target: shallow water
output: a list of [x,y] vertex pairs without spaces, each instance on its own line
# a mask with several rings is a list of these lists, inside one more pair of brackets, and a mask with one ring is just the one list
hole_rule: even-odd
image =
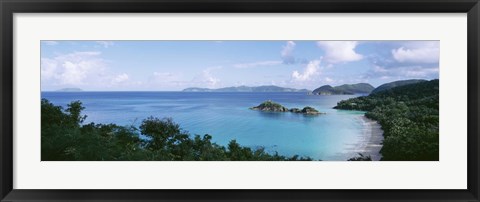
[[[121,125],[139,125],[143,119],[152,116],[161,118],[170,117],[184,129],[193,134],[209,134],[213,136],[213,141],[225,146],[230,140],[235,139],[244,146],[257,147],[264,146],[268,152],[277,152],[282,155],[292,155],[296,154],[323,160],[345,160],[351,157],[351,154],[343,154],[350,145],[358,143],[362,137],[363,122],[359,118],[364,112],[347,111],[331,109],[338,101],[358,96],[359,95],[351,95],[314,96],[303,93],[219,93],[179,92],[42,92],[42,97],[57,105],[65,106],[72,101],[80,100],[86,108],[83,113],[88,115],[86,122],[105,123],[115,123]],[[250,110],[249,107],[256,106],[266,100],[270,100],[279,103],[288,108],[310,106],[328,114],[316,116],[309,116],[287,112],[281,113],[265,112]]]

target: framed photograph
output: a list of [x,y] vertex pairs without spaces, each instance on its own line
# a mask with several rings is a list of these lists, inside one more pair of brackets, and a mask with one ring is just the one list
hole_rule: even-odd
[[421,201],[479,201],[478,81],[479,77],[479,0],[360,1],[293,1],[289,0],[229,1],[187,0],[183,1],[151,0],[137,2],[128,0],[59,1],[55,0],[21,1],[1,0],[1,76],[0,201],[270,201],[332,201]]

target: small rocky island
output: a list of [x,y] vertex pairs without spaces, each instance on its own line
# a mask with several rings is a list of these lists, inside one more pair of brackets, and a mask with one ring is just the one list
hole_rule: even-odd
[[302,109],[296,108],[289,109],[281,105],[270,100],[268,100],[255,107],[251,107],[250,109],[255,110],[265,111],[272,112],[289,112],[302,114],[309,115],[313,115],[326,114],[321,112],[312,107],[307,106]]

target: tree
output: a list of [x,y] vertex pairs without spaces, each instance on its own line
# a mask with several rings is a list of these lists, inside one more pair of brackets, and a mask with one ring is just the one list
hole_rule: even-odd
[[267,153],[262,149],[253,150],[247,147],[243,147],[235,141],[230,141],[229,150],[211,141],[213,137],[207,134],[202,137],[198,135],[192,137],[170,118],[160,118],[150,117],[142,121],[139,129],[134,126],[118,126],[114,124],[98,124],[92,123],[84,124],[86,116],[81,113],[85,109],[80,101],[75,101],[67,105],[67,109],[54,105],[47,100],[41,99],[41,117],[42,123],[41,156],[43,161],[113,161],[126,160],[159,161],[163,160],[172,161],[178,161],[182,160],[189,161],[195,160],[210,161],[237,160],[312,160],[308,158],[300,158],[296,156],[289,158],[277,154],[271,155]]
[[439,104],[439,80],[432,80],[393,88],[366,96],[340,101],[335,108],[337,109],[358,110],[367,111],[366,117],[377,121],[381,125],[384,132],[384,137],[383,146],[381,150],[382,160],[427,160],[434,161],[439,159]]

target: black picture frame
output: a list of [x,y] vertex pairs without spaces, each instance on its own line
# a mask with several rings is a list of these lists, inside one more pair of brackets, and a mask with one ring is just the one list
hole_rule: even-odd
[[[480,123],[478,118],[479,110],[479,45],[479,20],[480,6],[478,0],[329,0],[232,0],[226,1],[214,0],[72,0],[0,0],[1,20],[1,44],[0,65],[1,85],[0,92],[1,96],[0,113],[1,118],[0,129],[0,201],[281,201],[423,201],[479,201],[479,134],[478,127]],[[13,95],[13,14],[18,13],[118,13],[152,13],[156,12],[175,13],[264,13],[315,13],[319,12],[336,13],[467,13],[468,33],[468,165],[468,188],[464,190],[23,190],[13,189],[13,108],[14,104]]]

